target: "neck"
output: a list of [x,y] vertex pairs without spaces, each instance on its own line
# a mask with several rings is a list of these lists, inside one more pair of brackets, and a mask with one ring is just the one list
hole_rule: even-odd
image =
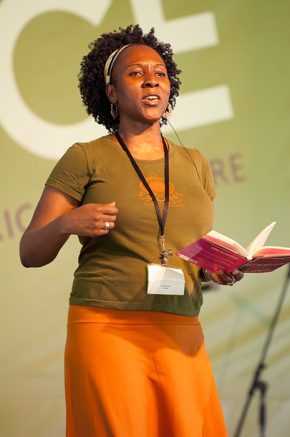
[[148,128],[144,129],[127,129],[129,128],[123,129],[121,124],[118,131],[133,157],[140,159],[161,159],[164,155],[163,145],[160,128],[159,124]]

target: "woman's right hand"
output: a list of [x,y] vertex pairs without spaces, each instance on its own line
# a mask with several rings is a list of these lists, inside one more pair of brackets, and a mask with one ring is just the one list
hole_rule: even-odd
[[[118,210],[115,205],[115,202],[107,204],[99,204],[91,203],[80,206],[62,215],[61,219],[61,232],[69,235],[74,234],[80,236],[96,237],[108,234],[115,226],[116,217]],[[109,227],[109,230],[104,228]]]

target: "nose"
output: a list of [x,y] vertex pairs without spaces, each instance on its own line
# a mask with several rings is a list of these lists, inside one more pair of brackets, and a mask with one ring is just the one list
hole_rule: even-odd
[[147,81],[143,86],[147,88],[151,88],[159,86],[160,85],[156,82],[153,83],[152,81]]
[[147,73],[144,78],[143,87],[150,88],[156,87],[160,85],[159,84],[157,79],[155,75],[153,74]]

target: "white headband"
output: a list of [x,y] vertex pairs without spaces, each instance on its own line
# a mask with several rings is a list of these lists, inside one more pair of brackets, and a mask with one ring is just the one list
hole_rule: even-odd
[[117,58],[122,51],[129,46],[133,44],[127,44],[112,52],[108,58],[105,64],[104,68],[104,72],[105,84],[108,85],[111,81],[111,75],[113,66]]

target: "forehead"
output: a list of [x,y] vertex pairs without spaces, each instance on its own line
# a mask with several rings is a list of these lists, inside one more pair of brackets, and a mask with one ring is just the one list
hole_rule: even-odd
[[163,60],[157,51],[147,45],[135,44],[134,45],[127,47],[119,56],[116,61],[116,67],[121,66],[126,67],[132,64],[140,64],[148,62],[158,64],[165,65]]

